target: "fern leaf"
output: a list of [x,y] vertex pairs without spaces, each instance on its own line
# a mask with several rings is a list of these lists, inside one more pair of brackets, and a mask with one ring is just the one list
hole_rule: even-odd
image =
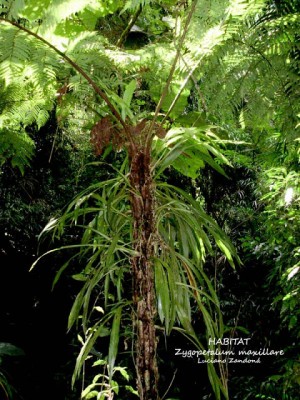
[[25,4],[24,0],[1,0],[0,3],[0,7],[1,11],[7,18],[12,19],[17,19],[20,13],[24,8]]
[[151,3],[151,0],[127,0],[124,7],[121,12],[122,13],[129,9],[134,11],[138,9],[139,7],[143,7]]
[[18,168],[23,175],[24,173],[24,168],[28,165],[30,160],[33,155],[34,149],[34,143],[30,137],[24,132],[13,130],[2,129],[0,132],[0,166],[2,166],[5,162],[9,160],[13,166]]
[[263,9],[264,5],[265,7],[266,1],[264,0],[230,0],[229,5],[227,9],[227,14],[233,18],[238,20],[241,21],[247,18],[251,15],[260,13]]
[[5,46],[3,46],[0,56],[0,77],[5,80],[6,85],[10,84],[10,83],[15,77],[20,75],[23,71],[25,62],[30,59],[30,51],[31,49],[28,41],[26,35],[14,28],[6,27],[1,30],[1,41],[5,42]]

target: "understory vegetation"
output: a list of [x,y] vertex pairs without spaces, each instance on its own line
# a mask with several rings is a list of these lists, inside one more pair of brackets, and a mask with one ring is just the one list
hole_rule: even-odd
[[0,0],[0,260],[2,276],[0,286],[0,399],[13,400],[61,399],[134,400],[238,399],[298,400],[300,388],[299,329],[300,315],[299,268],[300,197],[299,144],[300,7],[298,0],[198,0],[115,0]]

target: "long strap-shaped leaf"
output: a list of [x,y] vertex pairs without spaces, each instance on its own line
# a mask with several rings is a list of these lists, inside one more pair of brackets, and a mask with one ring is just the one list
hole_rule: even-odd
[[110,336],[109,350],[108,355],[109,375],[110,381],[111,379],[113,374],[113,370],[115,363],[116,357],[118,352],[119,336],[120,326],[122,311],[122,307],[120,307],[115,311],[114,320],[113,318],[112,328]]

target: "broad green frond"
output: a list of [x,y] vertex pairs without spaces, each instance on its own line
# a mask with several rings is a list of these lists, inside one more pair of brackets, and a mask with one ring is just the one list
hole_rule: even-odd
[[248,18],[249,16],[256,15],[262,11],[265,1],[243,0],[230,0],[224,1],[220,0],[212,2],[206,0],[204,1],[198,2],[196,10],[189,33],[190,45],[189,43],[190,48],[194,54],[201,58],[205,55],[210,54],[215,46],[220,45],[240,29],[243,20]]
[[34,86],[32,83],[28,82],[27,85],[9,85],[4,92],[3,103],[0,101],[0,106],[3,105],[2,112],[0,116],[0,121],[1,125],[10,126],[21,124],[25,127],[35,123],[39,129],[41,127],[47,122],[49,116],[48,111],[52,110],[53,104],[46,96],[50,94],[47,93]]
[[5,42],[5,46],[2,46],[0,52],[0,74],[1,78],[5,80],[6,85],[10,84],[15,77],[20,75],[24,69],[24,65],[30,58],[32,53],[31,52],[32,49],[27,35],[17,29],[6,26],[0,30],[0,41]]
[[[244,129],[253,129],[259,131],[263,129],[269,130],[272,124],[281,121],[280,129],[288,130],[292,135],[295,125],[295,116],[300,108],[297,99],[299,95],[298,82],[299,61],[295,54],[295,42],[297,33],[299,29],[299,16],[295,14],[287,15],[282,17],[272,16],[260,20],[260,12],[254,19],[246,19],[245,24],[239,24],[239,30],[232,33],[221,46],[217,46],[210,56],[201,63],[202,69],[199,86],[201,92],[210,95],[205,95],[203,100],[207,108],[219,119],[238,124]],[[232,25],[230,18],[225,31]]]
[[48,118],[48,113],[53,107],[53,103],[55,96],[57,58],[42,44],[35,41],[23,32],[13,27],[2,24],[0,34],[2,40],[5,40],[6,45],[1,49],[0,60],[0,75],[3,82],[0,104],[1,113],[0,118],[1,125],[10,126],[16,126],[21,123],[23,127],[36,123],[39,128],[45,124]]

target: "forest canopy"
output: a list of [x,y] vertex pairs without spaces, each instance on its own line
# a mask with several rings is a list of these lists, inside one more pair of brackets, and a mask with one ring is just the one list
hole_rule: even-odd
[[[64,284],[69,294],[68,328],[75,350],[72,355],[74,373],[68,369],[69,399],[78,390],[82,399],[94,398],[186,399],[196,387],[203,399],[228,399],[277,398],[296,400],[299,389],[299,224],[300,179],[299,174],[299,54],[300,9],[298,1],[254,0],[200,1],[118,0],[0,0],[0,133],[1,253],[6,266],[11,253],[27,257],[20,271],[48,269],[47,278],[56,287]],[[218,351],[224,350],[222,338],[250,338],[252,347],[240,349],[244,352],[267,348],[280,357],[264,359],[261,365],[239,368],[239,363],[213,362]],[[197,354],[205,355],[202,367],[189,364],[194,380],[185,384],[180,370],[188,366],[173,353],[176,346],[190,348]],[[13,385],[0,361],[0,388],[8,399],[23,397]],[[2,345],[3,351],[20,356],[22,349]],[[28,299],[36,304],[36,289],[32,286]],[[13,342],[7,333],[2,342]]]

